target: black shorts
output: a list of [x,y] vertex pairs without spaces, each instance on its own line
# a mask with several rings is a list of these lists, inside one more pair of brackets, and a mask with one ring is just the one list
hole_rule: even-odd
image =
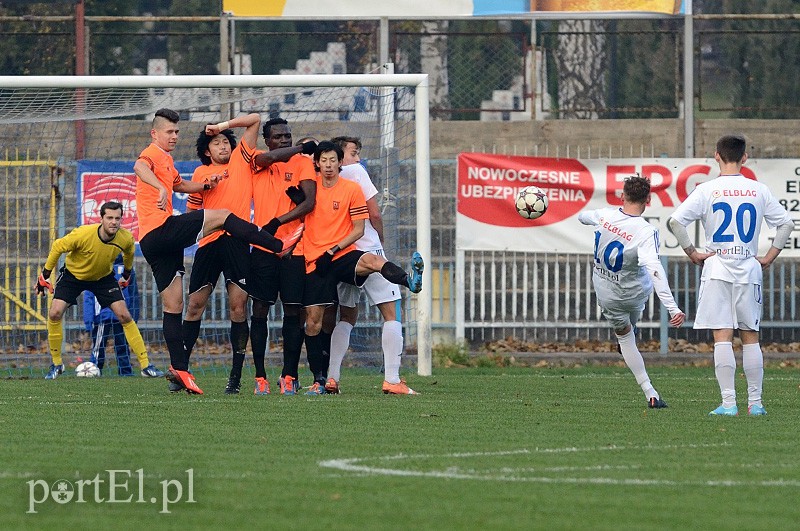
[[158,291],[162,292],[166,289],[177,275],[182,275],[186,272],[183,261],[184,249],[198,242],[202,234],[204,218],[203,209],[176,216],[171,216],[159,227],[146,234],[140,241],[140,250],[153,271]]
[[221,273],[224,274],[225,281],[234,283],[246,291],[250,249],[249,244],[225,233],[217,239],[199,248],[195,254],[189,284],[189,294],[194,293],[207,285],[214,289]]
[[98,280],[87,281],[78,279],[70,272],[66,268],[62,268],[57,280],[54,292],[54,298],[65,301],[70,305],[77,305],[77,299],[84,290],[89,291],[94,294],[98,302],[102,308],[108,307],[113,303],[117,301],[124,301],[123,295],[114,274],[112,273]]
[[312,272],[306,275],[305,290],[303,300],[303,306],[309,306],[330,305],[337,301],[337,283],[343,282],[360,287],[366,280],[368,276],[357,276],[355,272],[356,266],[364,251],[353,250],[332,262],[327,275],[323,276],[318,273],[316,269]]
[[247,290],[250,296],[262,302],[272,305],[280,298],[283,305],[290,304],[302,304],[305,282],[305,261],[303,257],[291,255],[282,259],[275,254],[253,247],[250,257],[250,266],[247,278]]

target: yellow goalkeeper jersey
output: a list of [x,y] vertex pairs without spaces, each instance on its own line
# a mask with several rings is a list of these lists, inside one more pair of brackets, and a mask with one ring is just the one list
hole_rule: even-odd
[[77,279],[89,281],[101,279],[111,273],[115,259],[122,251],[125,270],[131,270],[133,266],[134,250],[134,237],[128,230],[120,228],[112,240],[105,242],[99,237],[100,223],[77,227],[65,236],[54,241],[44,267],[51,271],[56,268],[59,259],[62,254],[67,253],[66,260],[66,267]]

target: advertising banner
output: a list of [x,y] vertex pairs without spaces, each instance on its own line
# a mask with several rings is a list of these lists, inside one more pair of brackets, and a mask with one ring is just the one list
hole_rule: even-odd
[[592,13],[653,13],[667,15],[685,14],[685,3],[680,0],[438,0],[434,2],[417,0],[374,0],[367,2],[352,0],[318,0],[311,2],[307,0],[223,0],[223,11],[231,13],[237,17],[274,17],[328,19],[346,19],[356,17],[389,17],[393,18],[426,17],[440,18],[474,16],[513,15],[560,12],[571,13],[579,12]]
[[[463,153],[458,156],[456,244],[459,250],[504,250],[526,252],[590,253],[592,243],[592,229],[578,222],[577,213],[584,209],[594,209],[622,205],[621,195],[625,178],[637,173],[651,180],[651,202],[643,216],[661,232],[661,254],[668,256],[685,256],[666,224],[669,216],[697,185],[719,175],[718,164],[712,159],[580,159],[528,157],[469,153]],[[800,227],[800,159],[749,159],[742,171],[745,176],[765,183],[795,220],[796,226]],[[550,206],[543,216],[535,220],[524,219],[516,211],[514,204],[518,191],[533,184],[546,191]],[[800,256],[800,232],[789,240],[781,256]],[[762,254],[768,249],[775,231],[763,224],[759,249]],[[697,223],[688,228],[699,249],[703,244],[703,232]]]
[[[133,171],[134,161],[115,161],[81,160],[77,162],[77,225],[100,223],[100,206],[107,201],[119,201],[125,209],[121,225],[132,232],[138,244],[138,219],[136,205],[136,177]],[[199,161],[188,162],[176,161],[175,167],[184,179],[190,180],[195,169],[200,165]],[[173,193],[173,214],[185,213],[188,194]]]

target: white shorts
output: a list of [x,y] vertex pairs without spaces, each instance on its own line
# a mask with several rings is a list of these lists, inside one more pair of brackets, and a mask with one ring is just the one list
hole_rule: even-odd
[[628,326],[634,326],[643,312],[647,298],[645,297],[640,300],[612,301],[603,301],[598,298],[598,304],[600,305],[603,315],[609,322],[615,330],[622,329]]
[[751,331],[759,331],[763,307],[762,290],[760,284],[737,284],[715,279],[702,280],[698,293],[698,300],[693,329],[737,329]]
[[[367,277],[366,281],[360,288],[351,284],[339,283],[337,287],[339,303],[342,306],[353,308],[357,306],[360,299],[362,289],[367,294],[371,304],[373,306],[387,302],[397,301],[401,298],[399,286],[388,281],[379,273],[373,273]],[[383,249],[364,251],[378,256],[385,257]]]

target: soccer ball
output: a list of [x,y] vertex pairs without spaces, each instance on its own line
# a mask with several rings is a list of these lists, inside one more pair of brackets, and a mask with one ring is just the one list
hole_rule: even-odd
[[99,377],[101,373],[99,368],[95,364],[89,361],[79,364],[75,369],[77,377]]
[[524,218],[533,220],[542,216],[547,210],[549,202],[546,192],[540,188],[535,186],[528,186],[519,192],[515,201],[515,207],[519,215]]

